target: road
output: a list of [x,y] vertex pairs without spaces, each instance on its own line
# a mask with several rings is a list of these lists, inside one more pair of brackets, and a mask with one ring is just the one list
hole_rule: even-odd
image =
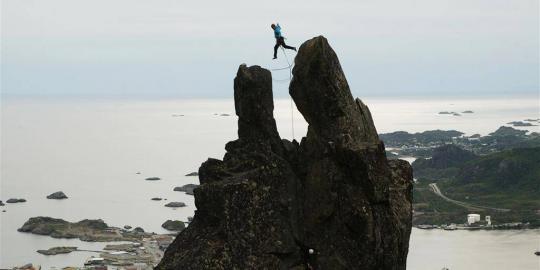
[[434,193],[443,199],[447,201],[466,208],[473,210],[489,210],[501,212],[506,212],[510,211],[510,209],[498,208],[489,207],[476,205],[460,201],[459,201],[449,198],[443,194],[435,182],[428,185]]

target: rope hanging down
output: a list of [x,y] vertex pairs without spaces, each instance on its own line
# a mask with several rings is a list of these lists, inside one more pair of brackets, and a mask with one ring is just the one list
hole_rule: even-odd
[[[273,81],[280,82],[284,82],[291,81],[292,79],[292,64],[291,64],[283,47],[281,47],[281,49],[285,58],[287,62],[287,67],[273,69],[269,69],[272,71],[276,71],[289,69],[289,78],[287,79],[272,79]],[[294,126],[294,106],[293,101],[291,96],[290,99],[290,103],[291,119],[291,123],[292,137],[293,141],[295,139]]]

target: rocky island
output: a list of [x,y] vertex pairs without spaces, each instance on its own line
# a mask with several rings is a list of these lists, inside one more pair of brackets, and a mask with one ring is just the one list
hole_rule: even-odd
[[238,119],[238,139],[225,144],[226,152],[223,160],[209,158],[199,169],[200,186],[194,190],[196,213],[189,226],[181,232],[167,250],[157,269],[226,269],[405,269],[411,228],[412,170],[407,161],[386,159],[384,144],[380,141],[368,107],[359,99],[353,98],[337,56],[324,37],[320,36],[305,42],[299,49],[289,90],[297,107],[309,124],[308,133],[300,142],[280,139],[273,114],[272,77],[270,71],[260,67],[240,65],[234,83],[235,108]]
[[51,255],[66,254],[70,253],[79,249],[76,247],[54,247],[46,250],[37,250],[38,253],[49,256]]
[[162,225],[163,228],[172,231],[181,231],[186,228],[184,222],[177,220],[166,220]]
[[104,221],[99,219],[95,220],[87,219],[76,222],[71,222],[59,219],[48,217],[33,217],[24,223],[22,227],[18,229],[19,232],[23,232],[41,235],[47,235],[56,238],[66,238],[68,239],[77,238],[83,241],[87,241],[91,242],[98,241],[125,241],[136,240],[152,235],[134,230],[130,231],[108,226]]
[[55,192],[45,197],[48,199],[56,199],[58,200],[65,199],[69,198],[65,195],[65,193],[61,191],[57,191],[59,192]]
[[22,203],[26,202],[26,199],[20,198],[11,198],[7,200],[6,203]]

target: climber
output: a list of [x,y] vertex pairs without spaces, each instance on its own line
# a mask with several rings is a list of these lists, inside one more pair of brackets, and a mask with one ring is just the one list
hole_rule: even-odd
[[277,51],[279,47],[279,46],[283,46],[286,49],[291,49],[295,51],[296,51],[296,48],[294,47],[289,46],[285,44],[284,38],[281,34],[281,28],[279,24],[279,22],[276,26],[276,24],[271,24],[271,27],[274,31],[274,35],[276,39],[276,43],[274,47],[274,55],[273,59],[277,59]]

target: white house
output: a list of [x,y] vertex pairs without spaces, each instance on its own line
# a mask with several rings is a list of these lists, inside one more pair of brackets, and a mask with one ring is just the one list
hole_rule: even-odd
[[470,225],[480,221],[480,215],[478,214],[468,214],[467,218],[467,222],[469,226]]

